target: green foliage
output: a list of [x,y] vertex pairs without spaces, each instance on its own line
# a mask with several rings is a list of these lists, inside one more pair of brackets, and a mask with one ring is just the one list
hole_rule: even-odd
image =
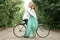
[[21,0],[6,0],[3,2],[4,1],[0,1],[0,27],[6,27],[13,26],[19,21],[22,19],[23,7],[22,8],[23,4],[23,1]]
[[0,4],[3,4],[5,1],[6,0],[0,0]]
[[60,0],[33,0],[33,1],[35,4],[37,8],[36,13],[37,11],[38,16],[42,16],[38,19],[40,23],[44,23],[48,25],[52,28],[56,28],[60,29],[60,17],[59,19],[60,15]]

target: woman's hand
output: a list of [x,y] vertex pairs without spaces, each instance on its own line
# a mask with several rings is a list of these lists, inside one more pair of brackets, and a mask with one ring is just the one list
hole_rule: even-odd
[[38,17],[35,18],[38,19]]

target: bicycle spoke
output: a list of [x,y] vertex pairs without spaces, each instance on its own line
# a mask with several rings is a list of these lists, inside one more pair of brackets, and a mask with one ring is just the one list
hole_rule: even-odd
[[47,25],[39,25],[38,29],[37,30],[37,34],[38,36],[43,38],[48,36],[50,31],[50,30]]
[[25,33],[25,27],[22,25],[18,25],[14,27],[13,32],[16,37],[22,37]]

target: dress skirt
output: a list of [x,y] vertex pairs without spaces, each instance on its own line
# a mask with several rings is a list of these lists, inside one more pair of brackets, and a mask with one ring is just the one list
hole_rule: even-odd
[[36,35],[36,33],[35,35],[38,25],[37,19],[32,16],[30,16],[30,17],[27,24],[25,34],[25,36]]

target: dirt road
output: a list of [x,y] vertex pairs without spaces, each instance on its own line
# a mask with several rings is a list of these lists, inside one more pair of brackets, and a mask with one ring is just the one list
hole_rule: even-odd
[[49,36],[45,38],[40,38],[37,36],[34,38],[19,38],[15,37],[12,31],[12,28],[2,31],[0,31],[0,40],[60,40],[60,33],[58,32],[59,33],[52,31],[51,31]]

